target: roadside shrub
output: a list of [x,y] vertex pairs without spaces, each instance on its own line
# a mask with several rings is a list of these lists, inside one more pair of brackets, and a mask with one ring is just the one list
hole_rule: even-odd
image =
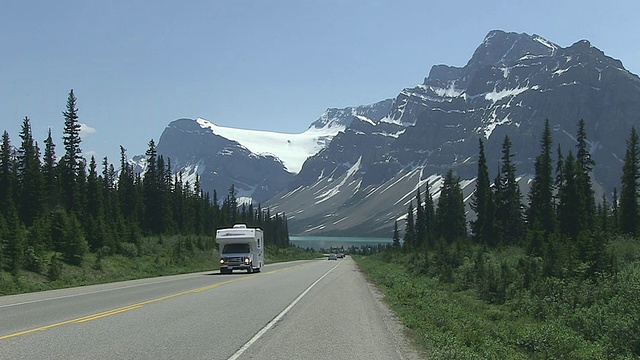
[[47,278],[51,281],[55,281],[59,279],[62,274],[63,264],[59,257],[58,258],[57,254],[53,254],[50,260],[47,273]]
[[138,257],[139,251],[138,253],[138,248],[135,244],[127,242],[121,242],[123,243],[118,244],[118,253],[128,258],[133,258]]
[[40,274],[43,273],[45,267],[44,262],[41,256],[37,254],[35,250],[32,246],[28,246],[24,252],[24,260],[25,268],[30,271]]

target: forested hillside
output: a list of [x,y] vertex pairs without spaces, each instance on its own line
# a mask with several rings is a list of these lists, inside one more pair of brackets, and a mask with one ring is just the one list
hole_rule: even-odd
[[[196,247],[213,255],[211,245],[216,229],[240,222],[264,228],[266,245],[284,247],[289,245],[285,214],[273,214],[267,209],[237,203],[233,184],[223,199],[219,199],[215,191],[211,194],[201,191],[198,177],[193,184],[183,181],[180,174],[171,174],[170,160],[157,155],[154,140],[149,141],[146,153],[147,171],[142,174],[134,173],[132,165],[128,163],[125,148],[120,147],[120,161],[116,168],[105,156],[100,166],[93,156],[88,161],[82,156],[79,118],[75,95],[71,89],[63,115],[64,121],[62,156],[57,155],[55,143],[50,130],[43,144],[43,150],[33,137],[29,117],[24,118],[18,146],[13,144],[8,133],[4,131],[0,148],[0,270],[7,272],[16,279],[25,272],[47,275],[52,282],[58,277],[62,264],[80,267],[88,254],[98,259],[117,254],[133,257],[142,255],[143,239],[153,236],[160,239],[158,246],[168,246],[167,252],[183,254],[182,249]],[[180,241],[173,245],[162,244],[162,235],[198,236],[196,244]],[[211,264],[217,263],[212,257]]]
[[554,149],[548,120],[540,142],[540,152],[535,161],[535,173],[527,195],[522,194],[518,185],[510,138],[504,137],[500,170],[492,180],[487,169],[483,143],[480,139],[477,181],[471,204],[478,217],[470,223],[470,235],[465,220],[465,209],[458,179],[451,170],[446,175],[436,205],[431,195],[433,189],[418,190],[415,202],[409,205],[403,243],[396,223],[393,247],[377,257],[363,260],[361,266],[387,294],[389,300],[408,326],[416,331],[433,358],[578,358],[582,359],[633,358],[640,356],[640,287],[639,207],[640,149],[635,128],[630,128],[619,193],[617,189],[606,189],[614,200],[595,199],[590,175],[596,165],[588,151],[588,141],[582,120],[578,122],[575,149]]

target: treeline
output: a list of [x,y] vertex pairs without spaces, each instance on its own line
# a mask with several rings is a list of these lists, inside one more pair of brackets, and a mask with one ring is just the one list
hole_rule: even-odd
[[75,95],[71,89],[64,112],[63,155],[58,159],[50,129],[44,143],[43,153],[33,137],[29,117],[23,119],[19,147],[12,146],[8,132],[4,131],[0,148],[0,269],[16,275],[23,269],[42,273],[46,266],[62,261],[72,265],[81,265],[85,254],[94,252],[102,256],[125,252],[130,253],[131,247],[139,247],[143,237],[162,235],[204,235],[213,237],[217,228],[227,227],[239,222],[265,229],[265,243],[282,247],[289,244],[286,217],[282,214],[271,214],[269,209],[254,208],[253,204],[238,206],[233,185],[222,200],[214,190],[212,195],[202,190],[197,176],[193,184],[183,180],[182,174],[172,174],[170,161],[157,153],[154,141],[150,140],[146,154],[146,171],[142,174],[134,172],[133,165],[128,163],[125,149],[120,146],[120,162],[118,170],[104,157],[100,170],[94,156],[88,161],[82,156],[80,130]]
[[[540,142],[541,151],[534,161],[535,172],[531,182],[526,204],[519,186],[509,137],[505,136],[502,146],[499,171],[491,181],[488,171],[483,141],[479,140],[478,170],[475,190],[472,195],[471,206],[477,217],[467,226],[464,201],[459,179],[451,169],[444,176],[437,205],[433,200],[428,183],[423,194],[419,188],[416,195],[415,206],[411,201],[406,217],[402,249],[410,252],[435,250],[438,246],[452,244],[458,240],[470,239],[473,243],[493,248],[515,245],[525,247],[528,255],[563,262],[578,260],[588,263],[590,274],[605,271],[608,262],[603,251],[607,237],[616,234],[637,235],[639,230],[640,148],[635,128],[631,129],[624,161],[620,198],[617,189],[613,189],[613,200],[610,204],[604,194],[600,202],[596,202],[591,176],[595,163],[589,152],[584,120],[579,120],[576,138],[576,149],[569,149],[566,155],[558,144],[554,162],[550,126],[547,120]],[[560,263],[546,268],[547,275],[554,275],[567,264]],[[394,247],[401,247],[397,222],[394,232]]]
[[397,223],[394,230],[392,249],[382,257],[389,262],[403,262],[416,277],[426,276],[458,291],[474,290],[479,299],[493,305],[507,306],[515,318],[531,319],[552,325],[526,339],[510,340],[508,335],[504,340],[530,356],[536,356],[550,349],[557,351],[553,356],[583,357],[577,355],[581,346],[594,353],[583,358],[640,356],[640,318],[628,314],[639,314],[637,279],[640,256],[637,252],[640,210],[638,200],[640,185],[640,149],[635,128],[631,130],[622,167],[621,190],[613,189],[611,201],[605,196],[596,201],[592,181],[592,172],[596,164],[589,153],[585,124],[581,119],[578,124],[575,149],[553,148],[550,126],[547,120],[540,142],[540,152],[534,163],[535,172],[525,199],[519,187],[510,140],[506,135],[502,144],[500,167],[492,181],[488,172],[483,141],[479,139],[478,173],[470,204],[477,217],[466,223],[464,200],[459,180],[450,169],[444,177],[437,205],[433,200],[429,183],[422,193],[420,188],[408,209],[402,243]]

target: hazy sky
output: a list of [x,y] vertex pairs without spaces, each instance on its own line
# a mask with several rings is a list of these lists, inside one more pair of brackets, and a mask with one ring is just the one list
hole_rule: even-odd
[[30,117],[34,135],[42,149],[48,127],[52,127],[59,157],[63,151],[62,139],[63,115],[70,88],[78,98],[79,121],[86,125],[81,146],[86,155],[94,154],[99,162],[105,156],[118,165],[120,144],[127,149],[129,157],[144,153],[151,138],[157,142],[166,125],[174,119],[202,117],[222,126],[295,133],[305,131],[327,108],[367,104],[395,96],[403,89],[421,83],[433,64],[464,65],[491,29],[537,34],[565,48],[584,38],[613,58],[620,59],[629,71],[640,74],[639,1],[567,1],[559,0],[517,1],[337,0],[313,1],[222,0],[188,1],[130,0],[94,0],[58,1],[0,0],[0,131],[8,131],[13,145],[20,146],[19,130],[24,116]]

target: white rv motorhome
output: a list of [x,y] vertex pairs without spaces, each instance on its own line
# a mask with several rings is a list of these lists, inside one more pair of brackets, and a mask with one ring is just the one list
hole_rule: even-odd
[[247,271],[247,273],[260,272],[264,263],[264,254],[263,231],[259,228],[249,228],[244,224],[237,224],[230,228],[220,229],[216,231],[216,241],[219,245],[220,261],[220,273],[225,274],[232,273],[233,270],[241,269]]

